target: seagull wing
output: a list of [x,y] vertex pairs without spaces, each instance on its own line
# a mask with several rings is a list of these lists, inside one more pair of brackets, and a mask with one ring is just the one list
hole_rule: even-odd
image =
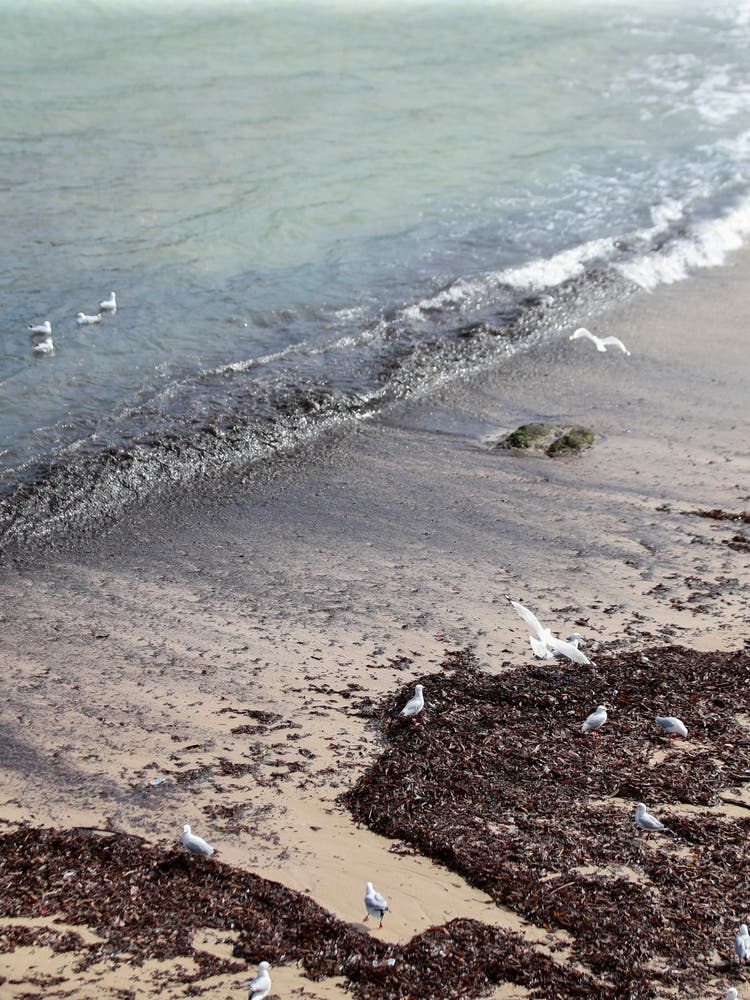
[[601,345],[609,345],[617,347],[623,351],[626,355],[630,355],[630,352],[625,346],[620,339],[614,336],[609,336],[601,339]]
[[517,612],[529,626],[537,639],[544,641],[549,631],[543,627],[533,612],[520,603],[512,600],[510,597],[506,597]]
[[582,327],[575,330],[573,334],[569,338],[569,340],[584,338],[588,339],[597,344],[599,338],[595,337],[588,329]]
[[554,655],[548,646],[547,641],[535,638],[534,636],[529,636],[529,642],[534,653],[537,658],[546,659],[550,659],[554,658]]
[[574,662],[584,665],[590,665],[592,661],[579,649],[573,644],[552,635],[548,638],[548,643],[553,649]]

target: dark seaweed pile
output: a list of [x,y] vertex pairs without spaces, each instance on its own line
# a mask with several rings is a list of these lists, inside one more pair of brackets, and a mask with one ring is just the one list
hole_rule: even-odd
[[[747,710],[750,657],[745,653],[702,653],[670,646],[606,656],[594,668],[557,664],[518,668],[496,677],[481,672],[468,650],[447,655],[443,673],[422,678],[427,704],[422,716],[406,721],[393,718],[392,705],[380,712],[390,746],[344,798],[357,819],[384,836],[406,840],[540,927],[566,930],[572,937],[571,955],[599,983],[591,995],[646,999],[678,987],[681,997],[705,997],[708,982],[729,972],[736,983],[750,976],[730,967],[735,932],[750,906],[750,816],[732,819],[711,810],[728,788],[750,781],[750,731],[733,718]],[[644,843],[632,822],[637,801],[644,801],[671,830]],[[655,715],[678,715],[688,725],[688,742],[661,737],[653,722]],[[581,734],[580,722],[602,701],[609,707],[610,720],[597,739]],[[543,990],[538,996],[576,996],[566,988]],[[706,807],[701,810],[668,809],[682,804]]]
[[[273,881],[222,864],[148,846],[137,837],[25,828],[0,837],[0,915],[7,918],[50,916],[50,928],[31,928],[10,924],[0,933],[0,952],[39,942],[58,950],[76,951],[78,972],[104,959],[137,965],[148,959],[192,958],[200,968],[193,974],[175,969],[175,981],[190,984],[189,993],[201,993],[200,981],[221,974],[247,974],[248,967],[267,959],[273,966],[298,960],[309,978],[346,974],[357,996],[372,998],[428,998],[471,997],[488,991],[494,983],[508,980],[541,987],[536,996],[590,997],[593,981],[532,952],[517,935],[470,920],[455,920],[444,926],[432,927],[403,946],[393,946],[329,914],[308,897]],[[228,961],[193,948],[192,937],[199,928],[213,928],[237,934],[234,957],[240,961]],[[88,927],[106,941],[86,945],[76,933],[54,931],[53,915],[65,922]]]

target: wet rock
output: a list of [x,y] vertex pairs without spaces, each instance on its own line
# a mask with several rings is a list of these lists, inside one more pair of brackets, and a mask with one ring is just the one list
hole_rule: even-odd
[[529,451],[536,454],[544,454],[550,457],[579,453],[592,445],[594,441],[594,435],[592,431],[581,426],[569,425],[558,425],[540,422],[534,422],[522,425],[494,445],[496,449]]

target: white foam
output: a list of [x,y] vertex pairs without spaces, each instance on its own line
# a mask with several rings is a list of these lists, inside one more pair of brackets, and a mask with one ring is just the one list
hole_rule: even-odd
[[556,254],[549,258],[541,258],[520,266],[506,270],[499,275],[503,283],[515,288],[537,291],[556,286],[569,279],[584,274],[586,264],[596,259],[607,259],[613,254],[615,247],[612,238],[592,240]]
[[750,232],[750,197],[746,197],[734,209],[723,217],[701,223],[694,227],[691,236],[677,240],[664,251],[646,254],[615,266],[624,277],[645,289],[651,290],[661,284],[670,284],[687,278],[692,269],[721,266],[730,251],[740,248]]

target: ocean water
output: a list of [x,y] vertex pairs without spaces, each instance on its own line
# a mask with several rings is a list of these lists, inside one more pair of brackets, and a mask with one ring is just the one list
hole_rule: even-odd
[[[129,503],[164,489],[184,488],[198,477],[252,468],[254,459],[288,449],[325,427],[365,418],[399,397],[503,357],[529,337],[555,337],[588,295],[617,295],[684,278],[696,267],[717,265],[750,231],[750,2],[653,0],[508,0],[412,2],[138,2],[134,0],[0,0],[0,142],[3,224],[0,230],[0,537],[22,542],[75,522],[108,520]],[[77,327],[75,313],[92,313],[114,288],[120,308],[95,326]],[[37,356],[27,323],[52,322],[55,352]]]

